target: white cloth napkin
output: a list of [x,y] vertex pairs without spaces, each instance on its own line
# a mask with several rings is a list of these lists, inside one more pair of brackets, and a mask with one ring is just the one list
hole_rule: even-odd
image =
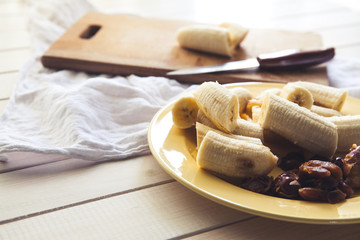
[[149,153],[147,141],[147,132],[150,121],[157,111],[171,99],[184,91],[189,86],[161,77],[143,77],[131,76],[125,77],[105,75],[91,75],[80,72],[70,71],[56,71],[44,68],[40,62],[40,56],[50,45],[54,41],[64,33],[68,27],[92,7],[84,1],[43,1],[29,7],[33,10],[30,15],[30,32],[33,38],[34,55],[21,70],[20,78],[6,108],[0,118],[0,153],[4,162],[7,152],[33,152],[51,154],[62,154],[72,158],[78,158],[97,161],[119,159]]
[[[170,100],[190,87],[162,77],[142,77],[132,76],[124,77],[105,75],[90,75],[84,73],[64,70],[56,71],[44,68],[40,62],[40,56],[68,27],[86,12],[94,9],[84,0],[73,1],[65,0],[63,1],[37,1],[29,2],[31,11],[29,29],[33,39],[34,55],[22,69],[20,77],[8,105],[0,118],[0,156],[6,161],[6,153],[13,152],[32,152],[48,154],[62,154],[69,157],[95,161],[120,159],[149,153],[147,141],[147,132],[150,121],[156,112]],[[349,89],[352,96],[360,97],[360,59],[336,59],[329,63],[329,72],[330,84],[336,87]]]

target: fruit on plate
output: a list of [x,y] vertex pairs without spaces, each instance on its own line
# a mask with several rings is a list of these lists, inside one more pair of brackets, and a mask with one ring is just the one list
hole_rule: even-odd
[[360,145],[360,115],[349,115],[345,116],[339,116],[329,117],[328,119],[336,125],[338,134],[338,140],[337,151],[340,152],[347,152],[352,146],[354,144]]
[[233,178],[242,178],[252,176],[262,176],[266,175],[276,166],[278,158],[272,153],[268,147],[250,142],[245,140],[241,140],[219,134],[213,131],[208,131],[202,141],[199,147],[196,161],[199,167],[215,173],[221,175]]
[[346,178],[345,182],[350,186],[354,188],[360,188],[360,147],[355,144],[354,144],[350,150],[350,152],[342,159],[343,165],[343,171]]
[[268,93],[263,102],[259,121],[261,126],[265,129],[268,129],[276,133],[297,145],[315,154],[326,157],[332,157],[337,149],[338,135],[336,125],[332,122],[324,117],[318,115],[303,107],[302,107],[279,96]]
[[195,97],[197,104],[199,108],[211,121],[217,128],[227,133],[231,133],[236,127],[239,116],[239,105],[237,96],[224,86],[216,82],[205,82],[197,88],[195,93]]
[[313,96],[314,100],[314,104],[317,105],[337,110],[337,111],[341,111],[347,97],[347,91],[342,89],[332,87],[319,84],[310,82],[299,81],[292,83],[303,87],[304,87],[310,91]]
[[289,83],[287,83],[281,90],[280,96],[288,100],[297,104],[302,107],[309,109],[312,107],[314,100],[312,95],[311,92],[304,87],[295,84]]
[[333,109],[320,106],[314,105],[313,105],[310,110],[315,113],[322,116],[327,117],[337,116],[341,116],[343,115],[342,113],[338,111]]
[[184,129],[189,128],[195,125],[197,117],[198,111],[198,106],[194,96],[192,95],[187,95],[189,96],[184,96],[177,100],[172,109],[172,115],[174,124],[177,128]]
[[217,133],[228,137],[246,141],[250,143],[261,145],[263,145],[262,141],[258,138],[250,137],[241,135],[233,134],[228,134],[216,129],[210,127],[203,124],[197,121],[196,126],[197,146],[198,147],[199,147],[203,139],[208,131],[213,131]]
[[251,137],[258,138],[262,140],[263,140],[264,136],[263,130],[261,126],[259,124],[252,122],[239,118],[238,117],[236,126],[232,133],[235,134]]
[[180,46],[186,48],[199,51],[222,55],[230,57],[234,54],[235,50],[239,47],[240,43],[244,39],[249,30],[236,24],[226,23],[218,26],[212,25],[192,25],[183,27],[178,30],[177,35],[177,40]]
[[246,109],[247,102],[251,99],[252,99],[252,95],[250,91],[245,88],[241,87],[238,87],[230,89],[231,92],[235,94],[238,98],[239,106],[239,112],[240,114],[245,113]]

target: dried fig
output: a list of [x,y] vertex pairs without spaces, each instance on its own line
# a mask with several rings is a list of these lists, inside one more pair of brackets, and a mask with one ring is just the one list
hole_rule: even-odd
[[351,150],[343,159],[343,168],[344,174],[346,178],[345,182],[349,185],[354,188],[360,188],[360,146],[353,145],[352,149],[349,150]]

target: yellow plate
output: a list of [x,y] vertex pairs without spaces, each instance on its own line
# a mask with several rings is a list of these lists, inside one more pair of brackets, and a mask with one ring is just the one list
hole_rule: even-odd
[[[194,131],[188,130],[180,130],[173,126],[171,111],[174,102],[171,102],[157,113],[154,117],[150,125],[148,135],[148,142],[152,153],[163,169],[175,179],[182,184],[199,194],[220,204],[245,212],[265,217],[287,221],[308,223],[325,224],[335,224],[360,223],[360,196],[353,197],[341,203],[335,204],[310,202],[299,200],[293,200],[259,194],[241,188],[226,182],[197,167],[195,160],[196,148],[196,140]],[[266,89],[273,88],[281,88],[284,84],[266,83],[241,83],[237,84],[225,85],[228,87],[242,86],[248,89],[255,95]],[[348,97],[343,108],[342,112],[346,114],[360,114],[360,100],[354,98]]]

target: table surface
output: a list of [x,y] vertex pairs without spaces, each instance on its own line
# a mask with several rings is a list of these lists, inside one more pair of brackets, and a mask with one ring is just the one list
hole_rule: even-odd
[[[191,191],[177,182],[164,172],[151,155],[114,162],[96,163],[75,159],[69,159],[59,156],[52,157],[33,154],[24,154],[7,163],[0,163],[0,239],[205,239],[288,239],[360,239],[360,225],[315,225],[285,222],[251,215],[217,204]],[[280,29],[315,32],[321,35],[325,46],[337,47],[337,56],[360,58],[360,4],[354,0],[292,0],[254,0],[250,1],[238,0],[229,1],[183,0],[148,0],[92,0],[91,3],[100,11],[107,13],[128,13],[142,16],[189,20],[199,22],[217,23],[225,21],[235,21],[249,27]],[[19,76],[19,71],[31,54],[31,41],[27,28],[26,1],[16,0],[0,0],[0,113],[4,110]]]

